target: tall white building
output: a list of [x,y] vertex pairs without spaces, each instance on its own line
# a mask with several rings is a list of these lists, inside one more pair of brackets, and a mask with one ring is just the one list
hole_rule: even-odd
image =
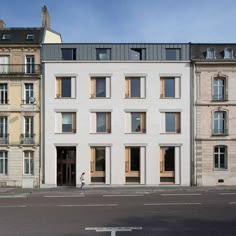
[[189,186],[191,181],[190,95],[190,75],[189,44],[52,44],[43,46],[42,53],[43,60],[42,109],[42,167],[43,171],[41,187],[56,187],[62,185],[80,186],[80,173],[85,172],[86,184],[119,186],[130,185],[174,185]]

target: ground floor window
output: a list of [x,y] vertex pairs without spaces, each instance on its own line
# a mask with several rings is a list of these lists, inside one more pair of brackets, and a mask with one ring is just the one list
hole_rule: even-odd
[[174,183],[175,181],[175,147],[171,146],[163,146],[165,147],[160,147],[160,182],[163,183]]
[[126,147],[125,150],[125,167],[126,179],[126,183],[140,183],[140,147]]
[[219,145],[214,147],[214,168],[217,169],[227,169],[227,147],[222,145]]
[[24,151],[24,174],[27,175],[34,175],[34,157],[33,155],[35,154],[31,151]]
[[91,147],[91,160],[90,164],[91,168],[90,167],[91,173],[91,183],[105,183],[105,177],[106,163],[105,165],[106,159],[106,147],[102,147],[98,146],[100,147]]
[[5,151],[0,151],[0,174],[5,175],[9,174],[8,173],[8,155],[6,154],[9,154]]

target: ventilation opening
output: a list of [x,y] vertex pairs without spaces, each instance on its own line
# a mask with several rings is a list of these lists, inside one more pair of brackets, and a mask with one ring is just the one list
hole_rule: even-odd
[[224,183],[224,179],[218,179],[218,183]]

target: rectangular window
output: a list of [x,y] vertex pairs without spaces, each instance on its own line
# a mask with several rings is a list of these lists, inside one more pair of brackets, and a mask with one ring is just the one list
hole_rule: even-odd
[[76,131],[76,113],[66,112],[62,113],[61,112],[62,118],[62,133],[75,133]]
[[105,183],[105,179],[106,163],[106,147],[91,147],[91,164],[90,162],[91,168],[91,182],[94,183]]
[[97,112],[96,115],[96,132],[99,133],[111,133],[111,113],[109,112]]
[[178,49],[174,48],[166,48],[165,53],[166,51],[166,60],[181,60],[181,49],[177,48]]
[[8,144],[8,117],[0,117],[0,144]]
[[162,146],[164,147],[160,147],[160,182],[163,183],[174,183],[175,181],[175,147],[169,146]]
[[29,41],[33,41],[34,39],[34,34],[27,34],[26,36],[26,40]]
[[24,144],[33,144],[34,142],[34,126],[33,117],[31,116],[28,116],[24,117],[24,133],[22,134],[22,138],[21,143]]
[[224,51],[224,59],[233,59],[234,57],[233,49],[231,48],[225,48]]
[[215,53],[215,49],[213,48],[207,48],[206,57],[206,59],[215,59],[216,57]]
[[111,49],[107,48],[108,49],[104,48],[97,48],[96,51],[96,60],[111,60]]
[[9,73],[9,68],[10,60],[9,56],[0,56],[0,73]]
[[227,147],[225,146],[215,146],[214,149],[214,168],[217,169],[227,169]]
[[2,40],[11,40],[11,35],[9,34],[4,34],[6,33],[2,34]]
[[0,175],[7,175],[8,173],[8,153],[5,151],[0,151]]
[[180,98],[180,77],[161,77],[160,80],[160,98]]
[[26,73],[35,73],[35,59],[34,55],[27,55],[26,58]]
[[213,135],[227,135],[228,131],[227,133],[226,124],[226,112],[222,111],[216,111],[218,112],[214,112],[213,130]]
[[109,83],[109,78],[101,77],[92,77],[91,80],[91,98],[106,98],[107,96],[107,88],[109,91],[109,85],[106,83]]
[[129,58],[131,60],[137,61],[141,60],[145,60],[146,58],[146,49],[138,48],[132,48],[130,49]]
[[126,147],[125,150],[125,169],[126,183],[140,183],[140,158],[141,154],[140,147]]
[[128,98],[145,98],[145,78],[143,77],[126,77],[125,80],[125,97]]
[[219,101],[223,101],[226,100],[226,80],[223,78],[214,78],[213,83],[213,100]]
[[129,113],[131,114],[131,132],[134,133],[146,133],[146,112],[133,112]]
[[8,85],[5,83],[1,83],[0,86],[0,104],[8,104]]
[[34,161],[33,152],[31,151],[24,151],[24,175],[34,175]]
[[62,55],[62,60],[76,60],[76,48],[63,48],[61,49]]
[[75,98],[75,77],[57,77],[56,80],[56,98]]
[[167,133],[181,133],[181,113],[179,112],[163,112],[165,113],[161,113],[161,128],[162,132]]
[[33,83],[25,83],[24,86],[24,104],[33,104],[35,101],[34,94],[34,90]]

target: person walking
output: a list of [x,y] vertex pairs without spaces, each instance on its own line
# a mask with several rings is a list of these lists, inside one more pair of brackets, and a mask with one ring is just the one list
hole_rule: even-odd
[[80,177],[81,185],[80,189],[82,190],[85,184],[85,172],[83,172]]

